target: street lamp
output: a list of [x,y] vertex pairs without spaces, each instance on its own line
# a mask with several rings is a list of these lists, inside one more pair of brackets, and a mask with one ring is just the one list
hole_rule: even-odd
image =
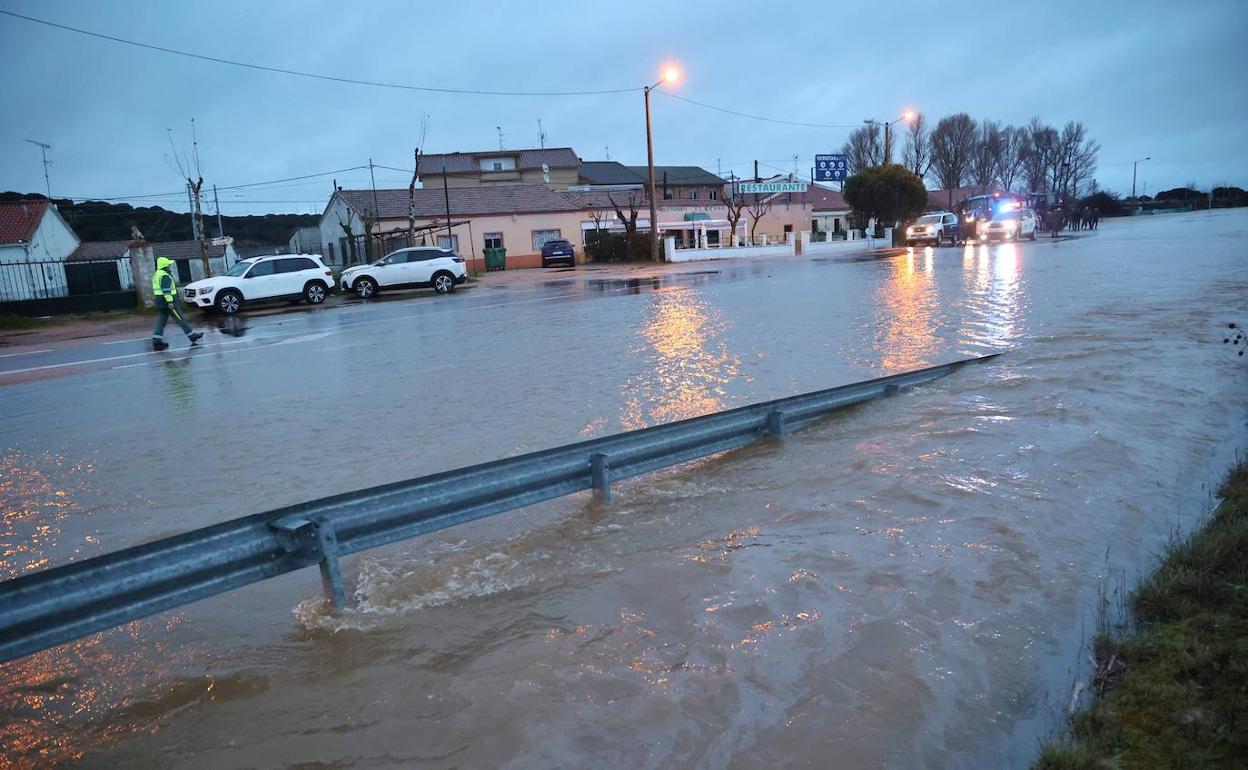
[[1151,156],[1141,159],[1133,161],[1133,172],[1132,195],[1132,201],[1138,206],[1138,202],[1135,198],[1136,194],[1136,188],[1137,168],[1139,163],[1142,162],[1151,160]]
[[653,153],[652,126],[650,104],[650,91],[665,83],[675,83],[679,78],[679,72],[674,66],[665,68],[661,79],[652,85],[646,86],[644,90],[649,183],[650,245],[651,259],[659,259],[656,197],[656,184]]
[[883,122],[868,118],[863,121],[868,125],[883,125],[884,129],[884,164],[887,165],[891,163],[891,126],[899,122],[905,121],[908,122],[912,120],[916,117],[916,113],[912,110],[908,110],[900,117],[891,121]]

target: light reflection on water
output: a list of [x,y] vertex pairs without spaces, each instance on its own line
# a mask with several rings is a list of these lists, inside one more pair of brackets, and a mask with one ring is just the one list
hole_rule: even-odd
[[918,256],[911,250],[902,257],[891,262],[887,278],[879,283],[875,291],[875,305],[879,310],[879,324],[874,351],[879,354],[880,365],[886,375],[932,365],[930,358],[940,347],[936,333],[938,325],[939,297],[932,278],[932,254]]
[[638,341],[631,352],[640,360],[640,372],[628,380],[622,388],[621,426],[628,430],[704,415],[724,408],[725,387],[740,373],[740,357],[728,349],[726,334],[732,325],[719,309],[711,305],[697,289],[681,289],[652,293],[644,325],[637,331]]
[[[148,636],[166,637],[183,619],[177,612],[156,621],[137,621],[4,664],[0,669],[0,768],[35,768],[80,759],[86,750],[106,746],[143,728],[147,721],[117,714],[144,686],[167,679],[175,668],[185,662],[188,652],[149,641]],[[0,458],[0,510],[3,514],[3,528],[0,532],[0,573],[6,578],[95,555],[101,550],[99,534],[84,524],[94,509],[93,481],[94,466],[86,463],[72,463],[50,452],[35,456],[12,449]],[[76,537],[65,541],[64,531],[72,527]]]

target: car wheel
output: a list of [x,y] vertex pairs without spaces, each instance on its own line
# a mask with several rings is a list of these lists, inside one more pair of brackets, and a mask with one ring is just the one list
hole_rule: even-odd
[[377,293],[378,287],[376,283],[372,278],[365,276],[357,279],[354,284],[354,290],[358,297],[365,299],[372,297]]
[[303,297],[310,305],[318,305],[325,301],[327,294],[327,288],[323,282],[317,281],[310,281],[305,287],[303,293]]
[[440,294],[446,294],[455,292],[455,283],[454,278],[449,272],[437,272],[432,279],[432,286],[435,291]]
[[237,291],[231,290],[224,290],[217,295],[214,305],[217,311],[224,315],[230,316],[236,314],[241,309],[243,300],[242,296]]

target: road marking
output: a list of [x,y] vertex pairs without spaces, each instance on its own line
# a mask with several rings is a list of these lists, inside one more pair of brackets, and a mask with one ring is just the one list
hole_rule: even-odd
[[130,343],[137,342],[143,342],[147,341],[151,339],[151,337],[146,337],[142,338],[137,338],[104,342],[100,344],[106,345],[110,345]]
[[[583,290],[569,293],[487,304],[479,304],[468,301],[461,305],[433,311],[432,315],[472,312],[476,310],[495,309],[515,305],[545,302],[587,295]],[[19,369],[0,370],[0,377],[34,372],[85,366],[156,355],[158,351],[145,351],[139,353],[80,360]],[[416,313],[393,318],[363,320],[338,325],[331,333],[350,327],[428,320],[428,314]],[[264,339],[246,340],[237,339],[198,346],[203,350],[215,346],[254,341],[261,344],[238,350],[248,350],[260,347],[265,343],[287,337],[298,336],[301,332],[292,332],[277,334]],[[616,289],[592,293],[593,298],[630,291],[628,286]],[[113,369],[128,368],[130,364],[111,368]],[[305,335],[312,339],[320,339],[317,335]],[[126,342],[135,340],[113,341]],[[146,361],[139,364],[150,363]]]
[[49,352],[53,352],[53,349],[42,349],[40,350],[29,351],[14,353],[0,354],[0,358],[4,358],[25,355],[31,355]]

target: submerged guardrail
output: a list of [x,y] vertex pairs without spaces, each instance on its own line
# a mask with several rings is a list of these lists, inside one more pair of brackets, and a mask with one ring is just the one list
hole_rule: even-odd
[[995,358],[995,354],[751,405],[709,415],[605,437],[300,504],[240,518],[85,560],[24,575],[0,583],[0,661],[10,660],[111,627],[313,565],[319,565],[327,599],[341,607],[347,598],[338,558],[591,488],[608,500],[612,482],[781,435],[843,407],[882,397],[944,376],[965,365]]

